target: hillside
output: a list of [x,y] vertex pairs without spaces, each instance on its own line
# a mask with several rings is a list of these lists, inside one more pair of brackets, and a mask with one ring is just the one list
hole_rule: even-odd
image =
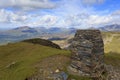
[[33,39],[29,39],[21,41],[23,42],[32,43],[33,44],[37,44],[45,46],[48,46],[53,48],[62,49],[59,47],[60,46],[48,40],[37,38]]
[[26,26],[20,26],[22,27],[15,28],[8,30],[4,31],[0,31],[0,45],[3,44],[11,43],[12,42],[16,42],[27,39],[36,38],[40,38],[47,39],[55,37],[64,38],[65,38],[70,34],[74,34],[76,30],[75,28],[62,28],[54,27],[50,28],[40,27],[36,27],[34,28]]
[[[34,44],[26,42],[17,42],[19,43],[14,43],[3,46],[0,46],[0,80],[27,80],[25,79],[33,75],[38,75],[40,78],[42,75],[42,78],[46,77],[49,71],[55,72],[58,68],[59,69],[66,72],[67,74],[67,68],[70,62],[70,55],[71,55],[69,51],[63,50],[58,49],[45,46],[40,45],[38,44]],[[77,80],[79,79],[86,80],[91,80],[90,78],[86,77],[82,77],[74,75],[69,74],[68,73],[69,79],[73,79],[73,78]],[[39,73],[39,69],[40,70],[42,69],[44,73]]]
[[[105,51],[105,53],[113,52],[118,53],[120,53],[120,48],[119,50],[120,46],[120,43],[119,45],[120,39],[120,32],[102,32],[102,35],[104,43],[105,47],[104,45]],[[75,35],[70,35],[69,37],[63,40],[53,40],[54,43],[58,44],[61,48],[65,48],[69,46],[69,42],[73,37]]]
[[[58,68],[64,71],[69,75],[69,79],[73,79],[77,80],[81,79],[82,80],[92,80],[89,78],[85,77],[81,77],[74,75],[72,75],[68,73],[66,69],[70,62],[70,55],[71,55],[69,51],[63,50],[58,49],[45,46],[43,46],[40,44],[38,44],[39,42],[36,43],[26,42],[27,40],[23,42],[12,43],[7,45],[0,46],[0,80],[24,80],[29,77],[36,74],[37,76],[41,76],[45,73],[38,73],[39,69],[43,69],[44,70],[46,75],[48,74],[49,70],[52,70],[53,72]],[[104,32],[102,33],[103,37],[105,46],[105,53],[109,53],[107,54],[105,54],[105,63],[113,66],[119,68],[120,66],[119,64],[120,60],[120,49],[119,51],[120,45],[119,46],[120,38],[120,33],[118,32]],[[64,43],[62,44],[68,45],[66,41],[72,38],[72,36],[70,37],[64,42],[64,41],[63,39],[60,44]],[[58,42],[57,40],[56,44]],[[34,40],[33,38],[32,40]]]
[[[22,40],[34,38],[41,38],[50,40],[59,39],[63,39],[67,38],[71,35],[74,35],[77,29],[78,28],[66,28],[52,27],[48,28],[42,27],[33,27],[25,26],[21,26],[21,27],[10,29],[11,30],[0,31],[0,45],[9,43],[13,42],[17,42]],[[107,31],[119,32],[120,30],[120,25],[118,24],[111,24],[109,25],[104,25],[106,26],[96,28],[94,27],[88,28],[91,29],[100,29],[98,30],[109,32]]]
[[36,62],[40,62],[42,59],[55,55],[69,55],[69,51],[61,50],[53,48],[43,46],[36,44],[27,43],[23,42],[21,42],[19,43],[9,44],[5,46],[0,46],[0,80],[23,80],[27,77],[31,75],[36,71],[35,66],[38,63]]
[[113,52],[118,53],[120,53],[120,43],[119,45],[120,41],[120,32],[103,32],[102,34],[104,42],[105,47],[104,45],[105,51],[105,53]]

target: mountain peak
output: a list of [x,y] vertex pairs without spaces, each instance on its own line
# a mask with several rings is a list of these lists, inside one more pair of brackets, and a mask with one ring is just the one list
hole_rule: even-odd
[[29,28],[29,26],[21,26],[21,28]]
[[120,31],[120,25],[118,24],[110,24],[112,25],[107,25],[103,27],[99,27],[100,30],[105,31]]
[[22,27],[18,27],[13,30],[21,30],[22,28],[22,30],[31,28],[28,26],[20,26]]

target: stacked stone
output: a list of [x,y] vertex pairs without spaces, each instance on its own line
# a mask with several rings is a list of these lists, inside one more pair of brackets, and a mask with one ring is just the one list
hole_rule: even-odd
[[99,30],[78,30],[76,33],[74,38],[70,46],[70,50],[72,51],[72,59],[71,66],[69,67],[76,69],[77,72],[78,70],[79,74],[86,76],[90,76],[96,78],[101,76],[104,71],[104,65],[103,67],[104,59],[103,61],[104,55],[104,46],[101,34]]

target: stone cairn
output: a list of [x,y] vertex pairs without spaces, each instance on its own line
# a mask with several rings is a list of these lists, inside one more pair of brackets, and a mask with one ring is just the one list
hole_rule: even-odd
[[77,31],[74,38],[73,39],[71,43],[70,47],[69,47],[72,53],[72,57],[71,57],[72,59],[71,64],[69,68],[72,72],[78,72],[76,73],[82,76],[87,76],[91,77],[96,80],[97,80],[101,79],[99,78],[102,77],[102,73],[103,75],[105,71],[104,64],[104,46],[101,34],[99,30],[77,30]]

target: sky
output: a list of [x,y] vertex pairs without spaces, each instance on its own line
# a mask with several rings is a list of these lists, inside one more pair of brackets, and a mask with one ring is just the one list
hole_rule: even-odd
[[111,24],[120,24],[120,0],[0,0],[0,29],[3,29],[12,28],[24,26],[37,27],[45,27],[49,28],[51,27],[55,27],[72,28],[70,27],[80,28],[99,27],[100,27]]

